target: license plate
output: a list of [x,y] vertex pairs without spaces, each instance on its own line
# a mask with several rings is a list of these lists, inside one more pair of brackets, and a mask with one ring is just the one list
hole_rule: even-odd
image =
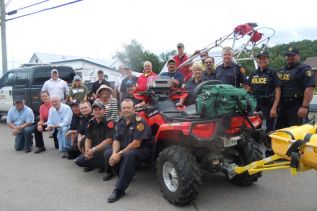
[[241,137],[237,136],[234,137],[226,138],[223,139],[224,147],[229,147],[237,145],[237,141],[241,139]]

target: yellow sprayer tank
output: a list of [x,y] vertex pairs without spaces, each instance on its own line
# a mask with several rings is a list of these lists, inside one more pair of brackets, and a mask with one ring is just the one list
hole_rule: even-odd
[[269,135],[271,138],[272,148],[275,154],[285,159],[290,160],[290,157],[286,155],[286,153],[291,145],[298,140],[303,140],[307,133],[313,134],[308,142],[301,148],[301,152],[300,159],[303,164],[313,168],[317,169],[317,136],[316,131],[317,125],[314,126],[309,124],[306,124],[301,126],[295,126],[278,130]]

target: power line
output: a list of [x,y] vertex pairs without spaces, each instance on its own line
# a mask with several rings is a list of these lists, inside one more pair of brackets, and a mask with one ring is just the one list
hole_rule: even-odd
[[7,13],[12,13],[13,11],[17,11],[25,9],[31,7],[44,3],[49,1],[51,0],[46,0],[39,2],[26,6],[13,10]]
[[61,7],[69,5],[75,3],[82,1],[83,0],[77,0],[73,1],[59,5],[47,8],[34,12],[26,14],[19,16],[18,16],[8,19],[5,20],[8,21],[16,19],[23,17],[29,16],[35,14],[40,13],[46,11],[47,11]]

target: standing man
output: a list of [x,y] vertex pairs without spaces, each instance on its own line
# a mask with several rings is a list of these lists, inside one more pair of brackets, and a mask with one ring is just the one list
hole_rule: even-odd
[[105,160],[103,154],[104,151],[107,146],[111,146],[114,126],[115,126],[113,121],[108,121],[104,115],[105,111],[105,106],[101,101],[96,101],[92,106],[94,119],[89,120],[87,128],[85,134],[86,139],[85,142],[85,152],[78,157],[75,161],[76,164],[81,167],[84,167],[84,172],[88,172],[93,170],[95,168],[100,168],[99,172],[104,172],[105,168]]
[[184,78],[184,83],[185,83],[191,78],[192,74],[188,65],[185,65],[180,68],[178,68],[178,67],[189,59],[188,55],[184,53],[184,44],[182,43],[178,43],[177,46],[177,52],[179,53],[172,58],[175,60],[176,64],[177,71],[178,71],[183,74]]
[[152,63],[150,61],[146,61],[145,63],[144,61],[144,73],[140,75],[137,81],[137,87],[139,91],[145,91],[147,88],[147,82],[149,77],[152,76],[156,76],[157,74],[153,72],[152,67]]
[[241,84],[245,84],[246,82],[246,77],[244,73],[245,72],[244,68],[234,63],[233,58],[233,52],[232,48],[228,47],[224,47],[222,51],[223,64],[217,67],[216,70],[216,74],[215,79],[221,81],[226,84],[229,84],[236,87],[241,87],[240,83]]
[[177,88],[181,88],[184,81],[184,76],[180,72],[176,71],[176,63],[174,59],[169,59],[167,63],[168,72],[165,72],[159,75],[163,76],[167,76],[171,78],[172,79],[172,83],[173,87]]
[[48,91],[49,95],[52,96],[59,96],[59,97],[63,102],[66,101],[67,97],[69,93],[69,88],[66,82],[63,80],[59,78],[59,74],[57,69],[52,69],[51,72],[51,79],[45,82],[41,91]]
[[202,66],[203,70],[203,76],[204,80],[215,80],[215,73],[214,62],[214,58],[212,57],[209,57],[205,58],[205,70]]
[[[264,116],[266,123],[266,134],[271,131],[275,130],[274,124],[276,124],[277,114],[277,106],[278,108],[281,92],[281,82],[277,76],[276,71],[269,67],[269,56],[268,52],[261,52],[257,55],[258,69],[251,73],[247,81],[246,85],[247,91],[255,97],[257,101],[257,106],[256,110],[261,111]],[[268,157],[275,153],[273,153],[271,149],[271,145],[270,138],[265,137],[264,145],[268,148],[265,153],[267,158]]]
[[298,49],[294,47],[289,47],[286,53],[286,66],[280,70],[277,74],[281,81],[281,99],[280,108],[278,114],[278,128],[282,128],[302,124],[308,120],[308,108],[313,96],[313,92],[315,85],[315,80],[314,73],[311,68],[311,67],[307,65],[300,62],[300,53]]
[[95,81],[92,86],[92,91],[91,89],[94,99],[96,99],[97,98],[96,93],[100,86],[103,85],[108,85],[106,86],[111,87],[110,83],[109,82],[105,80],[104,73],[102,70],[100,70],[97,72],[98,80]]
[[32,110],[27,106],[25,104],[24,98],[21,96],[16,96],[14,100],[15,104],[15,106],[10,109],[8,113],[7,120],[7,125],[12,129],[12,133],[15,137],[15,151],[19,151],[24,149],[26,153],[27,153],[31,152],[31,148],[33,144],[33,134],[32,136],[33,130],[34,130],[32,125],[34,121],[34,115]]
[[129,67],[125,67],[125,70],[124,68],[126,75],[126,76],[123,80],[121,84],[120,90],[121,96],[120,102],[122,102],[122,100],[126,99],[128,95],[127,88],[127,84],[131,85],[135,85],[137,83],[138,79],[138,77],[133,75],[132,73],[132,69]]
[[118,102],[120,102],[122,98],[121,96],[121,92],[120,88],[123,80],[125,79],[126,75],[125,66],[123,65],[119,65],[118,69],[120,73],[120,76],[116,78],[115,85],[115,89],[114,93]]
[[[151,152],[151,147],[150,140],[151,132],[150,128],[144,119],[143,119],[135,115],[135,108],[132,100],[126,98],[121,104],[122,117],[119,121],[117,125],[113,143],[111,148],[107,149],[104,154],[106,162],[106,164],[114,169],[119,178],[116,184],[113,193],[109,197],[107,201],[110,203],[114,202],[118,200],[125,195],[125,191],[132,180],[135,174],[136,168],[139,163],[150,158]],[[111,179],[113,175],[110,173],[103,179],[106,181]]]
[[72,112],[71,108],[67,105],[63,103],[61,103],[59,96],[51,96],[51,100],[52,106],[49,111],[47,126],[46,130],[50,131],[55,130],[57,130],[57,137],[58,141],[59,149],[60,152],[64,152],[63,159],[66,155],[67,158],[67,151],[70,146],[70,139],[66,137],[66,134],[70,126],[71,121],[73,113]]

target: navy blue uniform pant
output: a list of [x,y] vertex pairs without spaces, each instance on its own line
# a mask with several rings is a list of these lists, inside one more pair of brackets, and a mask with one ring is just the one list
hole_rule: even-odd
[[91,159],[86,159],[86,157],[82,154],[76,158],[75,162],[78,166],[82,167],[86,167],[97,168],[104,169],[105,167],[105,162],[103,154],[103,151],[96,151]]
[[299,118],[297,114],[298,111],[302,104],[302,100],[297,100],[299,101],[294,101],[287,103],[281,103],[281,105],[278,112],[278,117],[277,128],[275,129],[279,129],[283,128],[297,125],[301,125],[306,122],[308,121],[308,117],[303,118]]
[[[138,165],[140,162],[145,161],[150,158],[151,149],[144,147],[143,148],[130,150],[122,155],[122,157],[119,163],[113,167],[112,167],[118,176],[119,177],[117,183],[115,184],[115,188],[124,191],[128,187],[134,176]],[[106,161],[107,167],[107,168],[111,168],[109,164],[109,160],[112,154],[112,148],[108,148],[110,149],[105,150],[104,156]]]

